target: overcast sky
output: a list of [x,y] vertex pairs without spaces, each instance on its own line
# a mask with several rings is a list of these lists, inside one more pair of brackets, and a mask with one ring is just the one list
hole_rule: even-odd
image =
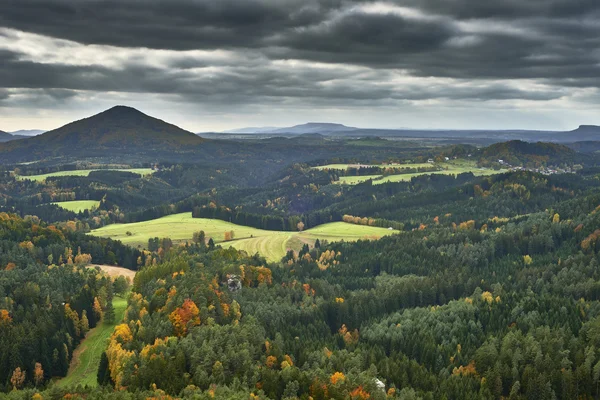
[[51,129],[122,103],[193,131],[215,131],[250,126],[286,126],[310,121],[338,122],[353,126],[391,128],[481,128],[572,129],[581,124],[600,124],[600,0],[397,0],[388,2],[328,0],[0,0],[0,130]]

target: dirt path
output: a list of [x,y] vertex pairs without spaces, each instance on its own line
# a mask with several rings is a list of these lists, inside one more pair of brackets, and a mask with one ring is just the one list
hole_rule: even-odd
[[132,282],[134,278],[136,273],[137,272],[121,267],[108,265],[92,264],[87,267],[92,268],[98,267],[112,277],[125,276],[123,277],[129,278]]

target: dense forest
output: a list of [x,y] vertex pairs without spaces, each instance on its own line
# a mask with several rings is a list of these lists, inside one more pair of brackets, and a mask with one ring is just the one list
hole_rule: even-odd
[[[525,164],[581,166],[566,174],[543,174],[522,167],[478,177],[471,172],[444,175],[434,166],[425,168],[375,167],[318,170],[315,166],[379,161],[362,158],[368,143],[344,143],[340,158],[315,157],[273,167],[254,168],[262,154],[255,154],[242,165],[224,163],[130,163],[126,167],[151,168],[153,173],[143,175],[122,170],[95,170],[84,176],[70,176],[67,171],[98,168],[95,164],[5,166],[0,173],[0,398],[143,398],[458,399],[578,399],[600,397],[600,279],[598,272],[600,241],[600,182],[594,157],[552,146],[525,146],[518,155]],[[395,233],[377,240],[342,241],[305,239],[296,249],[290,247],[282,259],[271,263],[262,255],[220,246],[200,230],[186,241],[154,236],[143,246],[129,247],[118,241],[93,236],[92,229],[117,223],[141,222],[185,212],[196,218],[212,219],[284,234],[296,233],[331,222],[395,229]],[[63,387],[54,382],[67,374],[74,354],[87,333],[114,317],[112,298],[117,293],[128,297],[123,320],[116,320],[97,367],[96,385]],[[498,157],[515,143],[483,149],[455,146],[421,149],[395,144],[396,160],[420,162],[472,155],[483,164]],[[416,174],[405,182],[338,184],[339,177],[374,174]],[[121,266],[137,272],[129,292],[123,282],[90,265]],[[77,212],[61,207],[64,201],[96,200],[98,207]],[[370,141],[376,158],[388,153],[378,141]],[[58,176],[31,179],[26,176],[59,172]],[[264,146],[278,148],[281,139],[271,139]]]

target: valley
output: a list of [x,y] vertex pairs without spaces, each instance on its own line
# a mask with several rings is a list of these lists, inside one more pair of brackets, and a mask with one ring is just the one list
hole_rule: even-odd
[[600,400],[600,0],[349,0],[0,0],[0,400]]
[[[593,334],[600,320],[598,289],[600,174],[600,155],[557,144],[512,141],[481,145],[412,138],[408,140],[344,137],[344,131],[300,134],[299,129],[320,129],[318,123],[292,131],[248,138],[203,138],[127,107],[117,107],[40,135],[0,144],[0,208],[0,350],[0,395],[10,398],[154,398],[310,398],[535,399],[543,391],[556,394],[573,389],[582,399],[595,397],[593,367],[600,357]],[[79,155],[69,151],[79,141],[90,147]],[[518,354],[538,354],[543,363]],[[148,135],[148,146],[139,145]]]

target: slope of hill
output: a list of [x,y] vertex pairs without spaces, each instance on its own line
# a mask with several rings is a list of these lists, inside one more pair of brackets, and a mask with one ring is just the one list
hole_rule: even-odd
[[480,160],[481,164],[493,163],[502,161],[514,166],[540,166],[564,164],[571,164],[585,161],[587,156],[576,151],[566,146],[554,143],[547,143],[541,142],[533,143],[516,140],[506,142],[493,144],[482,150]]
[[574,141],[596,141],[600,140],[600,126],[590,125],[580,125],[577,129],[565,133],[566,137]]
[[24,136],[14,135],[11,134],[7,132],[1,131],[0,132],[0,142],[7,142],[25,138]]
[[104,150],[121,151],[129,154],[168,151],[187,151],[202,143],[203,139],[190,132],[173,125],[147,115],[133,108],[122,106],[116,106],[97,115],[73,122],[54,130],[23,140],[6,143],[0,146],[0,153],[19,154],[39,157],[55,155],[82,154],[92,155]]

